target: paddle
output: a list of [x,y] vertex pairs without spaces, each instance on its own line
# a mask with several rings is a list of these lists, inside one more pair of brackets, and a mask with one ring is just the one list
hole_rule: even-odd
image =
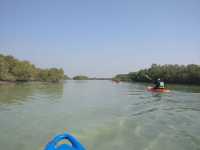
[[146,74],[145,76],[148,80],[153,81],[153,79]]

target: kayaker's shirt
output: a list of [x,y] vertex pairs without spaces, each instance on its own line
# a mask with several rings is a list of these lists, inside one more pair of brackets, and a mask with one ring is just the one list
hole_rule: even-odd
[[160,82],[159,88],[164,88],[164,82]]

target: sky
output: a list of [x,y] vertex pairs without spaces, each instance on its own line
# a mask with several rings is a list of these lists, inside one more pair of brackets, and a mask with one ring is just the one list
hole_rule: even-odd
[[115,74],[133,72],[143,68],[150,67],[152,63],[163,64],[200,64],[200,0],[0,0],[0,54],[11,55],[22,60],[28,60],[37,66],[43,68],[56,67],[63,68],[67,75],[72,76],[82,74],[94,77],[113,77]]

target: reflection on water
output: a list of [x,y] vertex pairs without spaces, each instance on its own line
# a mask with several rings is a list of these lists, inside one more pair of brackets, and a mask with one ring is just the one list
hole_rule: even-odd
[[3,104],[16,103],[20,103],[22,101],[26,100],[26,96],[27,97],[32,95],[32,90],[29,86],[25,86],[22,84],[8,84],[6,85],[0,85],[1,96],[0,99],[0,105]]
[[37,96],[42,96],[42,95],[50,97],[50,99],[54,98],[55,100],[62,96],[63,92],[63,83],[42,83],[36,82],[38,83],[24,83],[10,84],[0,85],[0,95],[1,93],[0,101],[0,105],[3,104],[15,103],[18,104],[22,103],[24,101],[31,99],[31,97],[34,98],[34,94],[37,94]]
[[173,84],[169,84],[168,87],[169,88],[175,91],[185,92],[189,93],[187,92],[196,93],[200,93],[200,86],[192,85],[181,85]]
[[31,83],[7,85],[0,85],[0,143],[1,149],[12,150],[42,150],[44,146],[48,141],[49,137],[66,130],[78,137],[88,150],[124,150],[122,149],[131,150],[135,149],[140,150],[195,150],[200,149],[200,93],[197,92],[197,87],[187,87],[188,91],[184,86],[171,86],[172,93],[152,93],[146,91],[147,84],[129,83],[114,84],[109,81],[68,81],[65,83],[54,84],[50,83]]

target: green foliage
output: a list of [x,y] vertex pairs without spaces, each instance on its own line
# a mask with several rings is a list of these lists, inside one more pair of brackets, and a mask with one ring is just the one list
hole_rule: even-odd
[[8,73],[9,69],[8,64],[5,60],[3,56],[1,54],[0,59],[0,80],[5,80],[7,75],[8,75]]
[[56,82],[57,82],[61,79],[64,79],[64,71],[62,69],[50,68],[52,69],[48,69],[47,72],[48,72],[47,81]]
[[116,75],[113,79],[112,77],[112,80],[117,81],[131,81],[131,79],[129,75],[127,74],[118,74],[120,75]]
[[41,81],[46,81],[47,83],[48,79],[48,70],[46,69],[38,69],[38,71],[37,75],[36,80]]
[[26,61],[22,62],[15,63],[17,64],[12,68],[11,73],[15,76],[17,81],[29,81],[34,79],[34,74],[36,69],[35,68],[33,65]]
[[65,74],[63,79],[65,80],[69,80],[72,79],[68,76],[66,75]]
[[123,75],[123,78],[119,78],[122,75],[118,75],[114,78],[117,78],[123,81],[125,80],[130,81],[149,82],[153,82],[147,77],[149,77],[153,80],[157,80],[155,79],[160,78],[164,80],[165,82],[170,83],[190,84],[199,84],[200,86],[200,65],[191,64],[189,65],[160,65],[154,64],[148,69],[139,70],[138,72],[132,72],[126,75]]
[[87,80],[90,79],[86,76],[82,75],[79,75],[74,77],[73,76],[73,80]]
[[64,79],[64,73],[63,69],[52,68],[50,69],[44,69],[36,68],[34,65],[27,61],[20,61],[11,56],[8,56],[0,55],[0,80],[5,81],[42,81],[53,82],[57,82],[63,79]]

